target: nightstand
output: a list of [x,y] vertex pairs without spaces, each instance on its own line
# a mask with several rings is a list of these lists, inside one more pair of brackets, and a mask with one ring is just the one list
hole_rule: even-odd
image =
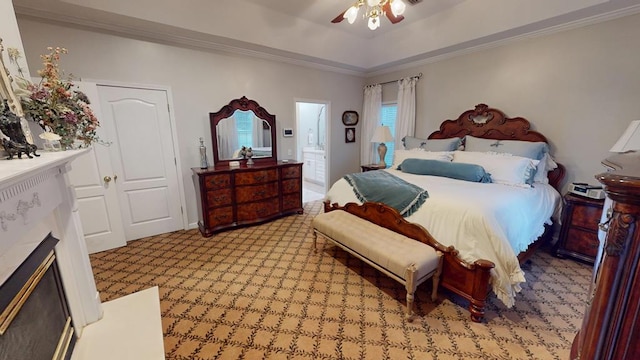
[[597,255],[599,246],[598,231],[598,225],[601,217],[604,200],[593,199],[576,195],[568,192],[563,198],[564,204],[562,215],[562,223],[558,241],[555,247],[555,252],[557,256],[562,257],[567,256],[593,264]]
[[361,165],[362,172],[364,172],[376,170],[383,169],[377,164],[368,164],[366,165]]

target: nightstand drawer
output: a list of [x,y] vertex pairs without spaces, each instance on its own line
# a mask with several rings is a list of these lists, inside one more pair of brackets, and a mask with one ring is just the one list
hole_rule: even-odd
[[597,236],[597,233],[586,231],[576,228],[569,229],[567,234],[568,240],[565,245],[565,250],[582,254],[591,258],[595,258],[597,255],[599,243]]
[[601,217],[602,211],[602,207],[595,207],[589,206],[575,205],[573,208],[573,212],[571,218],[571,225],[581,227],[595,231],[599,230],[598,229],[598,223]]
[[594,262],[598,252],[599,241],[597,236],[598,232],[598,225],[602,212],[604,200],[592,199],[568,193],[563,197],[564,202],[559,237],[554,249],[556,254],[561,257],[567,256],[587,262],[592,263]]

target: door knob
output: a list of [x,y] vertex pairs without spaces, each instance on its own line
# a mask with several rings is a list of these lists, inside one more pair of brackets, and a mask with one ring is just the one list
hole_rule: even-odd
[[103,179],[105,183],[108,183],[113,179],[109,176],[105,176]]

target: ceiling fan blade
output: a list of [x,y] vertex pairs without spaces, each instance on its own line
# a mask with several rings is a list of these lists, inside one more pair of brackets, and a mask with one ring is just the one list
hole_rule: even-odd
[[396,16],[393,13],[391,9],[391,3],[389,0],[383,7],[383,9],[387,17],[390,21],[392,24],[396,24],[404,19],[404,16],[400,15]]
[[344,16],[348,9],[344,11],[331,21],[331,23],[339,23],[343,21],[344,20]]

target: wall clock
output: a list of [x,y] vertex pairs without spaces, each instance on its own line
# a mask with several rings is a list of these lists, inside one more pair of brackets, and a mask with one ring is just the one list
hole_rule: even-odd
[[359,119],[358,114],[356,111],[345,111],[342,116],[342,121],[344,125],[348,126],[352,126],[357,124]]

